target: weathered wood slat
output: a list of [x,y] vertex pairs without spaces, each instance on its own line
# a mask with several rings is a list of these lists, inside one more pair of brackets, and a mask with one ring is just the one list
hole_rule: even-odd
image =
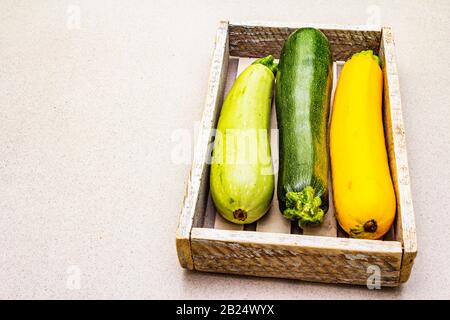
[[243,230],[245,226],[241,225],[232,223],[228,221],[224,218],[217,212],[216,211],[215,218],[214,227],[215,229],[228,230]]
[[260,232],[233,231],[202,228],[193,228],[191,242],[194,262],[196,270],[214,272],[271,277],[278,277],[320,282],[347,283],[365,285],[368,277],[368,267],[375,265],[379,267],[381,272],[381,285],[386,286],[394,286],[398,284],[400,266],[402,255],[401,243],[397,242],[379,241],[285,234]]
[[391,28],[383,27],[382,32],[381,45],[379,54],[382,62],[384,81],[384,103],[383,114],[391,173],[396,194],[397,206],[397,215],[395,235],[397,240],[402,242],[403,246],[403,257],[402,261],[400,282],[407,281],[411,272],[413,262],[417,252],[417,244],[415,223],[412,199],[410,186],[409,169],[407,156],[405,132],[403,120],[398,74],[393,36]]
[[242,72],[243,71],[257,59],[253,58],[240,57],[239,60],[237,76],[239,76]]
[[[277,58],[279,58],[282,47],[286,38],[294,31],[300,27],[310,26],[300,24],[296,25],[264,26],[250,23],[244,24],[236,24],[232,23],[230,26],[230,51],[231,55],[245,57],[261,57],[270,54]],[[340,29],[335,29],[332,27],[316,26],[326,35],[332,48],[333,54],[335,60],[346,60],[354,53],[364,50],[371,49],[375,52],[378,52],[380,43],[381,34],[380,30],[363,30],[359,27]]]
[[206,207],[204,215],[205,216],[203,220],[203,226],[201,227],[208,228],[214,228],[216,212],[214,206],[211,196],[211,194],[208,194],[207,206]]
[[225,87],[224,92],[224,98],[225,98],[231,89],[231,88],[234,83],[238,73],[239,59],[240,58],[230,57],[229,59],[227,75]]
[[193,164],[190,173],[182,211],[180,216],[179,223],[176,234],[176,244],[179,261],[183,268],[193,269],[193,265],[190,241],[190,234],[193,226],[198,225],[205,211],[207,200],[209,180],[209,166],[207,165],[210,154],[210,148],[212,137],[212,129],[214,128],[223,95],[224,86],[227,73],[229,52],[228,22],[221,22],[218,27],[209,78],[206,100],[194,154]]

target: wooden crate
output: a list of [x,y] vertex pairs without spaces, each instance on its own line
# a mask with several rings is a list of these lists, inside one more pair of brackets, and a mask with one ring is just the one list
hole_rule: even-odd
[[[271,54],[278,58],[287,35],[303,25],[266,24],[250,23],[238,24],[225,22],[219,23],[211,68],[206,100],[183,207],[176,236],[176,243],[179,260],[182,267],[193,270],[244,275],[299,279],[309,281],[365,285],[375,266],[379,267],[382,286],[396,286],[408,280],[417,251],[414,216],[413,210],[398,78],[392,29],[387,26],[377,30],[366,30],[361,27],[316,26],[328,37],[333,53],[333,91],[342,65],[354,53],[368,48],[380,54],[384,77],[383,118],[391,171],[397,198],[397,213],[393,229],[381,240],[350,239],[337,225],[332,204],[321,227],[301,229],[280,215],[275,191],[272,207],[263,219],[245,227],[229,223],[215,212],[209,192],[210,159],[213,142],[213,130],[216,126],[222,103],[236,76],[255,58]],[[278,159],[277,137],[272,135],[271,143],[274,166],[277,173]],[[274,107],[272,113],[272,129],[277,127]]]

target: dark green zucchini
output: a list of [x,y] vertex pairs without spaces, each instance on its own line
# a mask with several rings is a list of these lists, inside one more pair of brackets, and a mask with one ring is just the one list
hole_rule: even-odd
[[300,227],[320,224],[328,208],[328,164],[329,160],[327,148],[328,134],[327,126],[328,122],[332,76],[332,56],[329,43],[325,35],[320,31],[313,28],[301,28],[290,35],[284,45],[281,53],[276,82],[276,108],[279,131],[279,152],[278,197],[280,210],[287,219],[297,219]]

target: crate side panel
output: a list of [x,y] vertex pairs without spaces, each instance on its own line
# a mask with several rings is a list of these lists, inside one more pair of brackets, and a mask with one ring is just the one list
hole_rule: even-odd
[[[223,35],[226,37],[225,41],[224,50],[217,53],[217,61],[215,57],[213,65],[217,65],[218,73],[215,72],[215,66],[212,70],[212,74],[209,81],[209,94],[208,101],[202,121],[196,148],[194,151],[194,164],[202,169],[197,171],[202,174],[198,177],[200,181],[194,216],[193,226],[197,227],[203,225],[207,204],[209,189],[209,180],[211,157],[211,153],[214,141],[214,129],[216,126],[221,106],[223,102],[229,60],[228,41],[228,35]],[[222,48],[223,40],[221,42],[219,48]]]
[[354,284],[365,285],[370,275],[370,266],[380,267],[381,282],[382,286],[395,286],[399,284],[400,264],[402,255],[400,242],[393,242],[373,241],[369,242],[352,239],[343,239],[327,237],[293,235],[239,231],[229,231],[225,233],[212,229],[202,229],[194,228],[192,238],[192,250],[195,269],[201,271],[283,278],[297,279],[317,282]]
[[413,262],[417,253],[417,246],[415,222],[410,183],[409,170],[407,155],[405,132],[403,120],[399,82],[395,53],[395,47],[391,28],[383,28],[383,33],[380,50],[380,55],[382,63],[384,80],[384,110],[383,114],[390,166],[393,181],[397,200],[397,212],[396,229],[394,232],[396,240],[401,241],[403,245],[403,255],[401,277],[401,282],[407,282],[412,269]]
[[[240,25],[230,24],[230,54],[234,56],[247,57],[262,57],[270,54],[279,59],[283,44],[289,35],[297,29],[292,27],[284,27],[252,25]],[[319,28],[327,37],[330,43],[334,60],[347,60],[353,54],[362,50],[372,49],[374,52],[378,52],[380,43],[381,31],[346,30]]]
[[228,37],[228,22],[221,22],[218,28],[215,41],[215,46],[210,71],[206,100],[201,122],[201,125],[194,152],[194,157],[192,166],[187,184],[187,188],[176,234],[176,245],[179,261],[182,267],[192,269],[193,266],[190,243],[190,235],[192,227],[198,225],[202,224],[207,202],[208,175],[209,169],[207,164],[209,156],[211,142],[212,130],[217,117],[217,113],[223,91],[228,65],[229,48]]

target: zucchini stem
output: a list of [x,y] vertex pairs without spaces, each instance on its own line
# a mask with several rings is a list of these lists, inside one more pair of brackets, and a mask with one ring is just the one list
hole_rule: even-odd
[[278,69],[278,64],[274,62],[274,59],[272,55],[268,55],[268,56],[255,60],[252,64],[261,64],[265,66],[270,69],[270,70],[274,75],[275,76]]
[[324,215],[324,211],[319,207],[322,203],[320,196],[315,196],[315,191],[313,187],[307,186],[300,192],[288,192],[286,195],[286,208],[283,213],[284,216],[289,219],[297,219],[300,227],[303,228],[309,225],[317,225],[322,223]]
[[380,60],[378,56],[374,54],[372,50],[365,50],[361,51],[352,55],[352,59],[354,57],[359,57],[366,56],[373,59],[379,66],[380,64]]

